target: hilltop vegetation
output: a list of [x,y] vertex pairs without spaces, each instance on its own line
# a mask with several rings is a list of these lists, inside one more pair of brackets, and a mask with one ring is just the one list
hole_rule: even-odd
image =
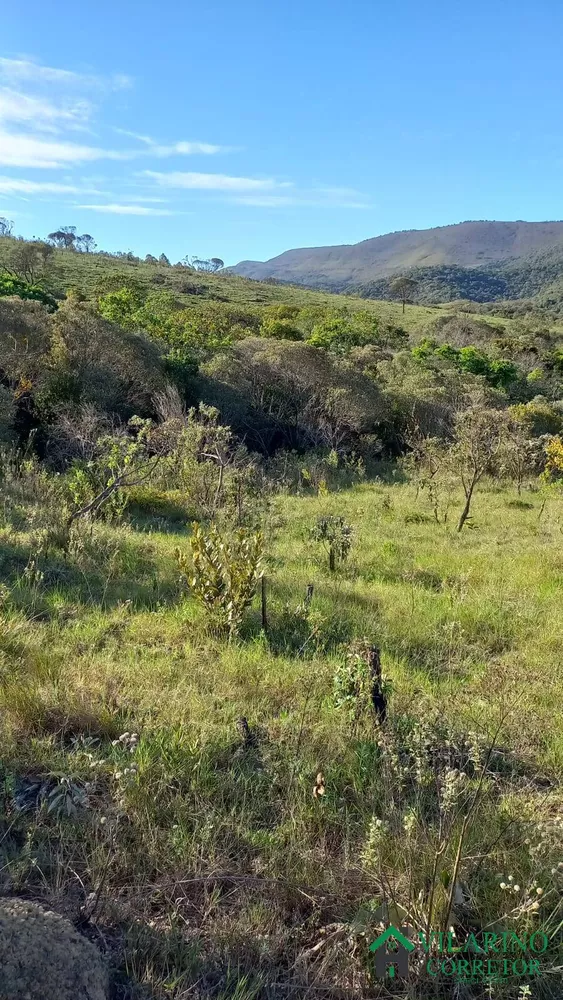
[[467,222],[429,230],[389,234],[349,246],[292,250],[266,262],[242,262],[233,269],[235,273],[264,280],[273,279],[301,284],[334,292],[355,294],[368,298],[391,299],[393,278],[401,274],[417,281],[416,301],[424,305],[463,300],[481,303],[521,300],[523,310],[548,309],[559,315],[563,301],[563,222],[543,223]]
[[[389,921],[421,930],[453,928],[459,942],[496,930],[546,934],[541,975],[530,981],[537,1000],[556,1000],[561,992],[559,935],[563,900],[561,687],[560,543],[563,520],[563,359],[561,334],[540,314],[509,318],[325,294],[163,263],[5,240],[0,253],[7,275],[0,286],[0,566],[0,720],[3,792],[0,809],[0,890],[60,908],[104,950],[115,1000],[288,1000],[292,996],[418,1000],[451,998],[451,978],[426,976],[417,952],[408,983],[376,980],[368,944]],[[461,985],[469,1000],[514,1000],[528,979]]]

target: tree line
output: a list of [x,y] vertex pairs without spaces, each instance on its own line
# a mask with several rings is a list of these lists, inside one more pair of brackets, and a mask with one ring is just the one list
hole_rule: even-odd
[[[37,280],[38,267],[45,263],[53,249],[89,253],[97,252],[98,247],[93,235],[87,233],[79,234],[75,226],[62,226],[47,235],[45,240],[38,239],[26,240],[21,237],[14,237],[13,232],[14,222],[4,217],[0,217],[0,237],[8,237],[28,245],[30,249],[17,257],[18,272],[15,276],[31,281]],[[214,273],[224,267],[224,261],[218,257],[204,258],[194,255],[186,255],[177,263],[191,270]],[[163,252],[157,257],[149,253],[144,258],[144,263],[165,266],[172,266],[169,258]],[[109,255],[139,264],[142,259],[129,250],[116,252]],[[98,251],[106,256],[108,251]]]

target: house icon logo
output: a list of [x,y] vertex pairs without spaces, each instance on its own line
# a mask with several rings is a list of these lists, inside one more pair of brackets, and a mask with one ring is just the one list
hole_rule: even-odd
[[[402,931],[393,926],[389,926],[370,946],[370,952],[375,952],[375,967],[376,975],[380,978],[400,976],[406,979],[409,969],[409,954],[414,950],[415,946],[403,932],[405,927]],[[392,950],[389,946],[391,941],[395,946]]]

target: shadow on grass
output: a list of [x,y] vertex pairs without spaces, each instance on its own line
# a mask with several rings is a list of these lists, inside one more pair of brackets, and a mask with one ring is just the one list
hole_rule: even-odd
[[74,557],[60,550],[52,549],[45,553],[35,552],[29,547],[2,538],[0,542],[0,577],[10,591],[10,602],[14,608],[37,620],[48,620],[59,615],[65,606],[82,605],[97,606],[106,610],[129,601],[136,608],[150,608],[177,603],[183,591],[172,569],[165,577],[162,573],[162,563],[155,553],[122,539],[112,546],[93,543],[90,548]]

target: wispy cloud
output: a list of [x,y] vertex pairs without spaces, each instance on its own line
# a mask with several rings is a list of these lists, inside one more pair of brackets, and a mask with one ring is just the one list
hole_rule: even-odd
[[[258,210],[305,209],[311,207],[357,209],[371,208],[364,195],[350,187],[326,185],[312,181],[303,185],[269,176],[243,176],[227,173],[174,170],[166,171],[163,161],[174,157],[213,156],[233,152],[233,148],[193,139],[163,140],[133,129],[111,127],[113,141],[77,135],[77,131],[93,133],[102,99],[131,86],[131,79],[121,74],[104,75],[93,72],[46,66],[27,56],[0,59],[0,167],[11,169],[61,171],[48,181],[0,175],[0,194],[16,199],[75,196],[72,201],[78,208],[92,212],[128,216],[170,216],[186,213],[173,210],[176,204],[183,210],[190,191],[213,200]],[[133,162],[152,167],[125,178],[108,168],[109,180],[83,177],[97,169],[85,165],[104,161]],[[90,195],[106,200],[96,205],[89,200]]]
[[198,190],[229,191],[264,191],[273,190],[280,187],[292,187],[290,182],[277,182],[273,179],[259,179],[210,173],[184,172],[172,172],[166,173],[155,171],[147,170],[141,175],[153,179],[158,185],[169,188]]
[[169,144],[164,144],[149,136],[124,129],[115,127],[113,131],[139,141],[149,148],[144,152],[162,158],[177,155],[212,155],[223,152],[228,152],[230,148],[205,142],[180,140]]
[[70,70],[46,66],[27,58],[14,59],[1,57],[0,62],[0,78],[15,83],[30,83],[62,85],[66,87],[99,89],[116,91],[131,88],[133,79],[125,74],[118,73],[110,76],[88,73],[80,73]]
[[70,184],[50,182],[38,182],[25,179],[19,179],[0,176],[0,193],[7,194],[89,194],[103,194],[99,190],[95,189],[75,186]]
[[164,204],[168,203],[169,199],[165,198],[149,196],[143,196],[136,194],[130,194],[124,193],[120,195],[120,199],[125,202],[129,202],[155,204]]
[[47,141],[33,135],[13,134],[0,129],[0,166],[51,169],[102,159],[123,160],[131,159],[135,154],[128,151],[120,152],[64,141]]
[[117,127],[112,127],[114,132],[134,139],[138,141],[146,144],[150,146],[155,144],[155,140],[148,136],[144,135],[125,129]]
[[113,203],[114,204],[80,204],[75,207],[100,213],[122,215],[151,216],[170,216],[184,213],[163,209],[150,208],[145,205]]
[[45,98],[36,97],[21,93],[5,87],[0,87],[0,122],[9,122],[32,126],[39,131],[56,131],[60,125],[73,126],[80,125],[87,120],[91,112],[91,105],[85,100],[76,101],[62,106],[58,106]]
[[234,197],[230,199],[231,203],[262,208],[285,208],[293,206],[302,207],[321,207],[359,209],[367,209],[371,207],[362,194],[354,189],[342,187],[319,186],[310,190],[295,190],[291,195],[265,194],[251,194]]

